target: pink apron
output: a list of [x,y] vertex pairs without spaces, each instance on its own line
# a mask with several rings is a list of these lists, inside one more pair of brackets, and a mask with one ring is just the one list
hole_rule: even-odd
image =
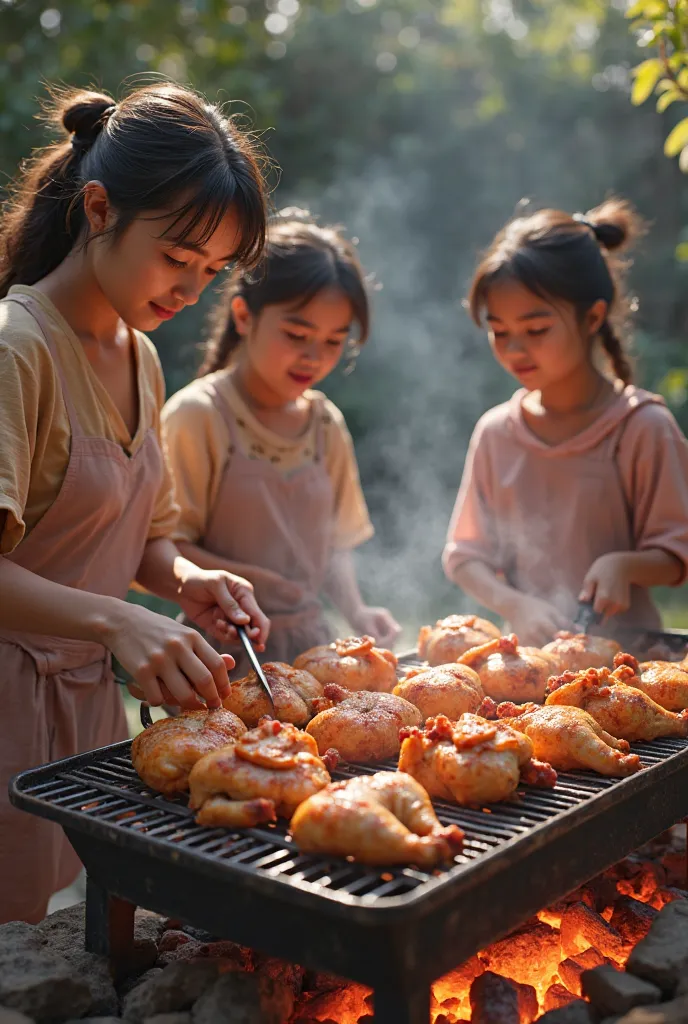
[[[59,826],[10,807],[6,791],[10,777],[21,770],[124,739],[128,734],[121,696],[111,669],[109,652],[101,644],[2,630],[0,640],[0,923],[15,919],[37,922],[44,916],[50,895],[74,881],[81,865]],[[92,593],[124,599],[141,561],[162,477],[162,457],[154,431],[149,430],[137,451],[131,457],[113,440],[84,436],[51,335],[51,329],[37,303],[22,295],[11,295],[6,301],[17,301],[33,315],[42,330],[58,372],[71,429],[71,445],[67,472],[56,500],[25,539],[6,557],[43,578]]]
[[[301,596],[296,606],[287,607],[280,603],[268,587],[256,583],[256,599],[271,621],[271,632],[261,661],[292,661],[298,654],[312,646],[329,642],[332,638],[319,598],[330,557],[334,516],[334,491],[324,460],[323,402],[318,398],[312,407],[315,418],[315,444],[314,461],[285,477],[267,459],[250,459],[242,450],[233,413],[223,396],[213,387],[211,392],[214,403],[226,423],[230,437],[229,454],[201,544],[205,549],[231,561],[247,563],[275,572],[288,581],[301,585]],[[232,677],[242,675],[248,666],[242,650],[234,646],[222,647],[238,661]]]

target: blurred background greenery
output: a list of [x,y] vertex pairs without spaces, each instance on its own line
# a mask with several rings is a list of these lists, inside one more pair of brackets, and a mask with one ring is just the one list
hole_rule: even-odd
[[[688,325],[688,263],[677,261],[676,250],[688,240],[688,188],[677,162],[663,156],[664,139],[687,109],[676,102],[663,113],[630,103],[633,67],[642,59],[643,30],[629,31],[626,0],[99,0],[0,0],[0,187],[43,135],[35,116],[43,80],[101,85],[117,93],[124,78],[155,73],[191,83],[214,99],[223,99],[251,123],[282,170],[272,198],[276,207],[296,203],[347,226],[378,283],[372,336],[352,376],[337,373],[324,386],[344,411],[354,436],[377,536],[357,555],[367,600],[388,604],[412,634],[419,622],[465,607],[459,594],[443,579],[439,558],[470,432],[481,412],[513,391],[513,384],[493,363],[484,339],[470,324],[461,303],[476,257],[523,197],[572,211],[590,208],[611,192],[629,197],[652,224],[630,275],[639,302],[634,335],[640,384],[663,392],[684,429],[688,428],[686,329]],[[171,393],[194,375],[210,294],[204,301],[155,333]],[[669,624],[688,625],[685,588],[662,597]]]

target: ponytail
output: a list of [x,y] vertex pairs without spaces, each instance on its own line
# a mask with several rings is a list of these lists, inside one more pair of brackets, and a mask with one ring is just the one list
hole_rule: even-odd
[[606,318],[600,329],[599,335],[602,346],[609,359],[611,366],[616,378],[620,379],[625,385],[631,384],[633,380],[633,370],[631,362],[624,350],[623,344],[615,332],[609,321]]
[[231,360],[232,356],[239,347],[241,339],[235,325],[231,308],[232,301],[239,292],[239,286],[238,276],[235,271],[231,276],[230,281],[220,301],[211,312],[209,320],[210,333],[209,338],[204,347],[204,358],[198,373],[199,378],[225,368]]

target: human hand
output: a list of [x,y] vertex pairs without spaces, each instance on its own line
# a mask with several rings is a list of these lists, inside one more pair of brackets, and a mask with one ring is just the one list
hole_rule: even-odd
[[380,607],[362,606],[352,621],[351,624],[358,634],[372,636],[380,647],[390,649],[401,632],[401,628],[387,608]]
[[508,611],[508,618],[511,631],[516,634],[521,645],[541,647],[552,640],[559,631],[574,631],[574,624],[552,604],[534,596],[519,594]]
[[599,557],[593,564],[586,575],[579,598],[581,602],[592,603],[594,611],[603,617],[603,621],[621,612],[628,610],[631,602],[631,583],[628,560],[625,552],[612,552]]
[[223,570],[203,570],[187,562],[181,582],[177,602],[189,618],[223,644],[238,640],[234,625],[245,625],[248,636],[258,651],[264,650],[271,623],[256,603],[252,584],[245,579]]

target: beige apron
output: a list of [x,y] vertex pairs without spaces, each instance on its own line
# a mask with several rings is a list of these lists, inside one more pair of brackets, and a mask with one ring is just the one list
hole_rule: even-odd
[[[226,423],[230,437],[230,447],[215,503],[211,511],[202,545],[205,549],[231,561],[241,562],[271,570],[290,582],[302,585],[300,599],[295,606],[287,607],[277,601],[269,587],[256,584],[256,600],[272,622],[266,650],[260,657],[261,661],[293,661],[298,654],[312,646],[329,642],[332,638],[319,598],[331,553],[334,512],[334,492],[324,459],[323,400],[316,399],[311,413],[315,416],[315,450],[313,462],[285,477],[266,459],[251,459],[242,451],[232,410],[221,394],[213,387],[211,391],[213,402]],[[235,678],[248,668],[243,650],[232,645],[220,648],[236,657],[237,667],[232,674]]]
[[[81,864],[59,826],[10,807],[7,795],[8,780],[18,771],[127,738],[127,726],[120,692],[112,673],[109,653],[101,644],[4,630],[0,636],[0,923],[17,918],[36,923],[43,917],[51,894],[74,881]],[[13,295],[5,301],[17,301],[33,315],[42,330],[58,372],[71,429],[71,445],[67,471],[57,499],[24,540],[6,558],[49,580],[96,594],[124,598],[141,561],[162,477],[162,458],[155,433],[150,429],[133,457],[110,439],[84,436],[51,335],[51,329],[37,303],[22,295]]]

